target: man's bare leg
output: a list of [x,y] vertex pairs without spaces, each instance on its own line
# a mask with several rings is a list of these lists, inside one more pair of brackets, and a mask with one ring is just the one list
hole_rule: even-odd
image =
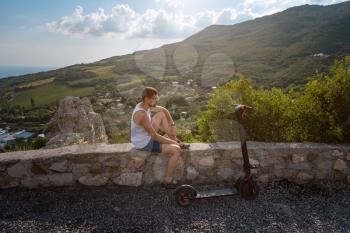
[[160,129],[166,133],[170,139],[177,140],[176,134],[173,134],[172,131],[170,124],[168,120],[163,112],[158,112],[153,116],[152,120],[152,124],[156,131],[157,131]]
[[[164,179],[168,183],[172,181],[174,172],[176,168],[180,155],[181,151],[181,149],[178,145],[174,144],[162,144],[162,153],[170,154],[170,158],[168,162],[167,170],[166,175]],[[152,118],[152,124],[156,131],[160,129],[165,132],[168,136],[170,138],[174,140],[176,140],[176,136],[171,133],[170,125],[164,113],[160,112],[157,112]]]
[[166,174],[164,180],[165,178],[165,181],[169,183],[173,178],[174,172],[177,164],[177,160],[178,161],[180,157],[180,153],[178,152],[174,152],[176,153],[172,154],[168,162],[168,166]]
[[172,144],[162,144],[162,152],[169,153],[170,153],[170,157],[171,156],[168,162],[167,170],[165,178],[165,181],[169,183],[170,182],[172,181],[173,175],[177,165],[180,155],[180,150],[181,150],[178,145]]

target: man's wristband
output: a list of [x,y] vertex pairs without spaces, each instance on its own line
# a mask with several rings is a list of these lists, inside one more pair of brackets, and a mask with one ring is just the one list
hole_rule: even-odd
[[171,126],[175,126],[175,123],[171,123]]

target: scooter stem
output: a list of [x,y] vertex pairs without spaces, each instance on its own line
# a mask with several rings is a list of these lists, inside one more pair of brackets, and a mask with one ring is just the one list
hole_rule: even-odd
[[236,105],[235,108],[236,112],[235,110],[236,119],[238,123],[240,137],[242,154],[243,156],[243,169],[245,173],[245,177],[249,177],[251,175],[250,168],[251,170],[251,165],[250,165],[248,153],[247,149],[246,136],[246,132],[244,128],[242,120],[243,120],[243,115],[246,107],[247,108],[252,108],[247,106],[241,105]]

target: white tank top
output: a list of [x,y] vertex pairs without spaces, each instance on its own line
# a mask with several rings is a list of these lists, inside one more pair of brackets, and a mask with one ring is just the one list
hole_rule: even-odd
[[131,116],[131,141],[134,145],[135,147],[139,149],[145,147],[149,142],[151,138],[151,137],[149,134],[142,126],[135,123],[133,117],[135,112],[141,110],[146,112],[149,118],[149,119],[151,123],[151,111],[149,110],[147,111],[141,107],[140,106],[141,103],[138,103],[134,109]]

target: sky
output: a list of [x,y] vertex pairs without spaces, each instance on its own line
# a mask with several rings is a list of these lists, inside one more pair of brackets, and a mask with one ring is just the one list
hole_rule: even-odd
[[60,67],[80,63],[89,63],[113,56],[126,54],[140,50],[154,48],[166,44],[180,41],[212,24],[230,25],[281,11],[293,6],[308,4],[326,5],[344,2],[340,0],[227,0],[138,0],[126,0],[120,1],[100,0],[0,0],[0,66],[45,66]]

